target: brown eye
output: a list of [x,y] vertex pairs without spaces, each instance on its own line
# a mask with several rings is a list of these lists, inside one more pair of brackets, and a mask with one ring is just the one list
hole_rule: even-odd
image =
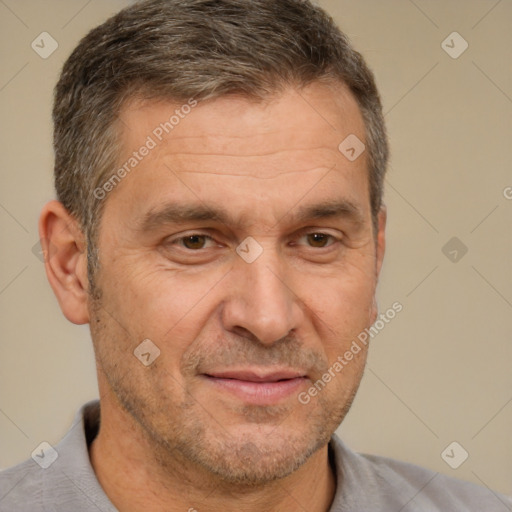
[[329,243],[329,242],[332,237],[329,235],[321,233],[312,233],[307,235],[307,240],[309,245],[313,247],[319,248],[326,247]]
[[209,237],[202,235],[191,235],[182,238],[182,243],[187,249],[196,250],[204,248],[206,242]]

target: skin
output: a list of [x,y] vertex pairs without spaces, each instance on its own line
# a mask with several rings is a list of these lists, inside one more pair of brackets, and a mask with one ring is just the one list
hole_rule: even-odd
[[[119,510],[295,511],[301,509],[313,512],[328,511],[336,490],[335,477],[328,461],[327,442],[349,409],[365,367],[365,348],[307,404],[300,403],[297,395],[311,387],[376,317],[375,290],[384,252],[385,209],[379,213],[377,233],[372,230],[366,152],[352,163],[336,148],[351,133],[364,140],[364,125],[355,99],[345,87],[316,83],[299,91],[289,88],[264,103],[233,96],[200,103],[107,195],[99,232],[100,270],[94,278],[102,299],[92,300],[87,279],[85,242],[78,225],[57,200],[46,205],[40,220],[41,238],[49,241],[50,252],[46,263],[47,275],[66,317],[75,324],[90,323],[97,362],[102,424],[90,450],[91,463],[104,490]],[[304,374],[291,394],[262,404],[232,393],[205,375],[229,369],[248,369],[255,372],[292,369]],[[134,100],[122,108],[122,164],[180,104]],[[181,211],[190,206],[224,211],[226,219],[173,219],[161,211],[177,205]],[[132,353],[144,339],[150,339],[161,352],[150,366],[144,366]],[[247,263],[235,250],[250,235],[263,250],[255,262]],[[312,216],[310,209],[327,203],[344,205],[338,214]]]

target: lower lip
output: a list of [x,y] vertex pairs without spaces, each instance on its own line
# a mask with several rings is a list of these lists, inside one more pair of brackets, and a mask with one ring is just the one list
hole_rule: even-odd
[[268,405],[273,404],[294,394],[296,394],[306,381],[306,377],[301,377],[274,382],[258,382],[238,380],[237,379],[219,378],[209,376],[205,376],[209,382],[218,388],[230,392],[245,402],[249,402],[256,405]]

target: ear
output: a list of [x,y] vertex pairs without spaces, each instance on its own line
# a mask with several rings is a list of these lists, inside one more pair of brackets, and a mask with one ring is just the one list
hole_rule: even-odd
[[378,227],[376,245],[376,276],[378,280],[378,276],[379,277],[384,257],[386,244],[385,239],[385,232],[387,217],[387,209],[385,205],[382,205],[378,214]]
[[[380,274],[385,252],[385,232],[387,216],[387,210],[384,204],[382,205],[378,214],[377,222],[376,245],[376,255],[375,278],[377,283]],[[376,321],[378,313],[378,307],[375,295],[374,297],[370,312],[370,320],[372,325]]]
[[87,256],[85,238],[77,221],[60,202],[54,200],[45,205],[41,213],[39,221],[39,234],[45,260],[45,267],[48,280],[56,296],[64,316],[74,324],[84,324],[89,322],[88,297]]

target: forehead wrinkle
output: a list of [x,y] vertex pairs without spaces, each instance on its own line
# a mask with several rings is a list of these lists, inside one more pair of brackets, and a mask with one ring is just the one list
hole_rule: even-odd
[[[304,147],[289,147],[289,145],[285,148],[259,152],[242,153],[216,152],[208,151],[204,152],[194,151],[181,151],[169,153],[172,157],[191,156],[217,157],[240,158],[246,158],[270,156],[276,156],[285,153],[291,153],[308,152],[321,151],[331,153],[337,155],[339,151],[336,144],[333,144],[333,146],[323,145]],[[172,143],[170,140],[167,145],[172,147]]]
[[[207,133],[200,135],[186,135],[182,134],[177,130],[173,132],[166,140],[180,140],[180,141],[192,139],[197,141],[218,139],[222,140],[227,139],[246,139],[276,134],[280,135],[288,132],[297,133],[297,127],[286,127],[273,130],[267,130],[259,132],[253,131],[248,134],[224,134],[220,135],[216,133],[209,134]],[[309,132],[312,134],[318,133],[314,130],[302,130],[302,134],[304,135]]]
[[183,170],[173,171],[176,172],[186,174],[201,174],[221,176],[227,176],[243,178],[251,178],[263,180],[270,180],[279,178],[281,176],[291,174],[302,174],[310,172],[319,171],[328,169],[328,167],[317,167],[313,168],[301,169],[298,170],[282,171],[275,176],[263,176],[256,174],[243,174],[224,172],[207,171],[189,170]]

